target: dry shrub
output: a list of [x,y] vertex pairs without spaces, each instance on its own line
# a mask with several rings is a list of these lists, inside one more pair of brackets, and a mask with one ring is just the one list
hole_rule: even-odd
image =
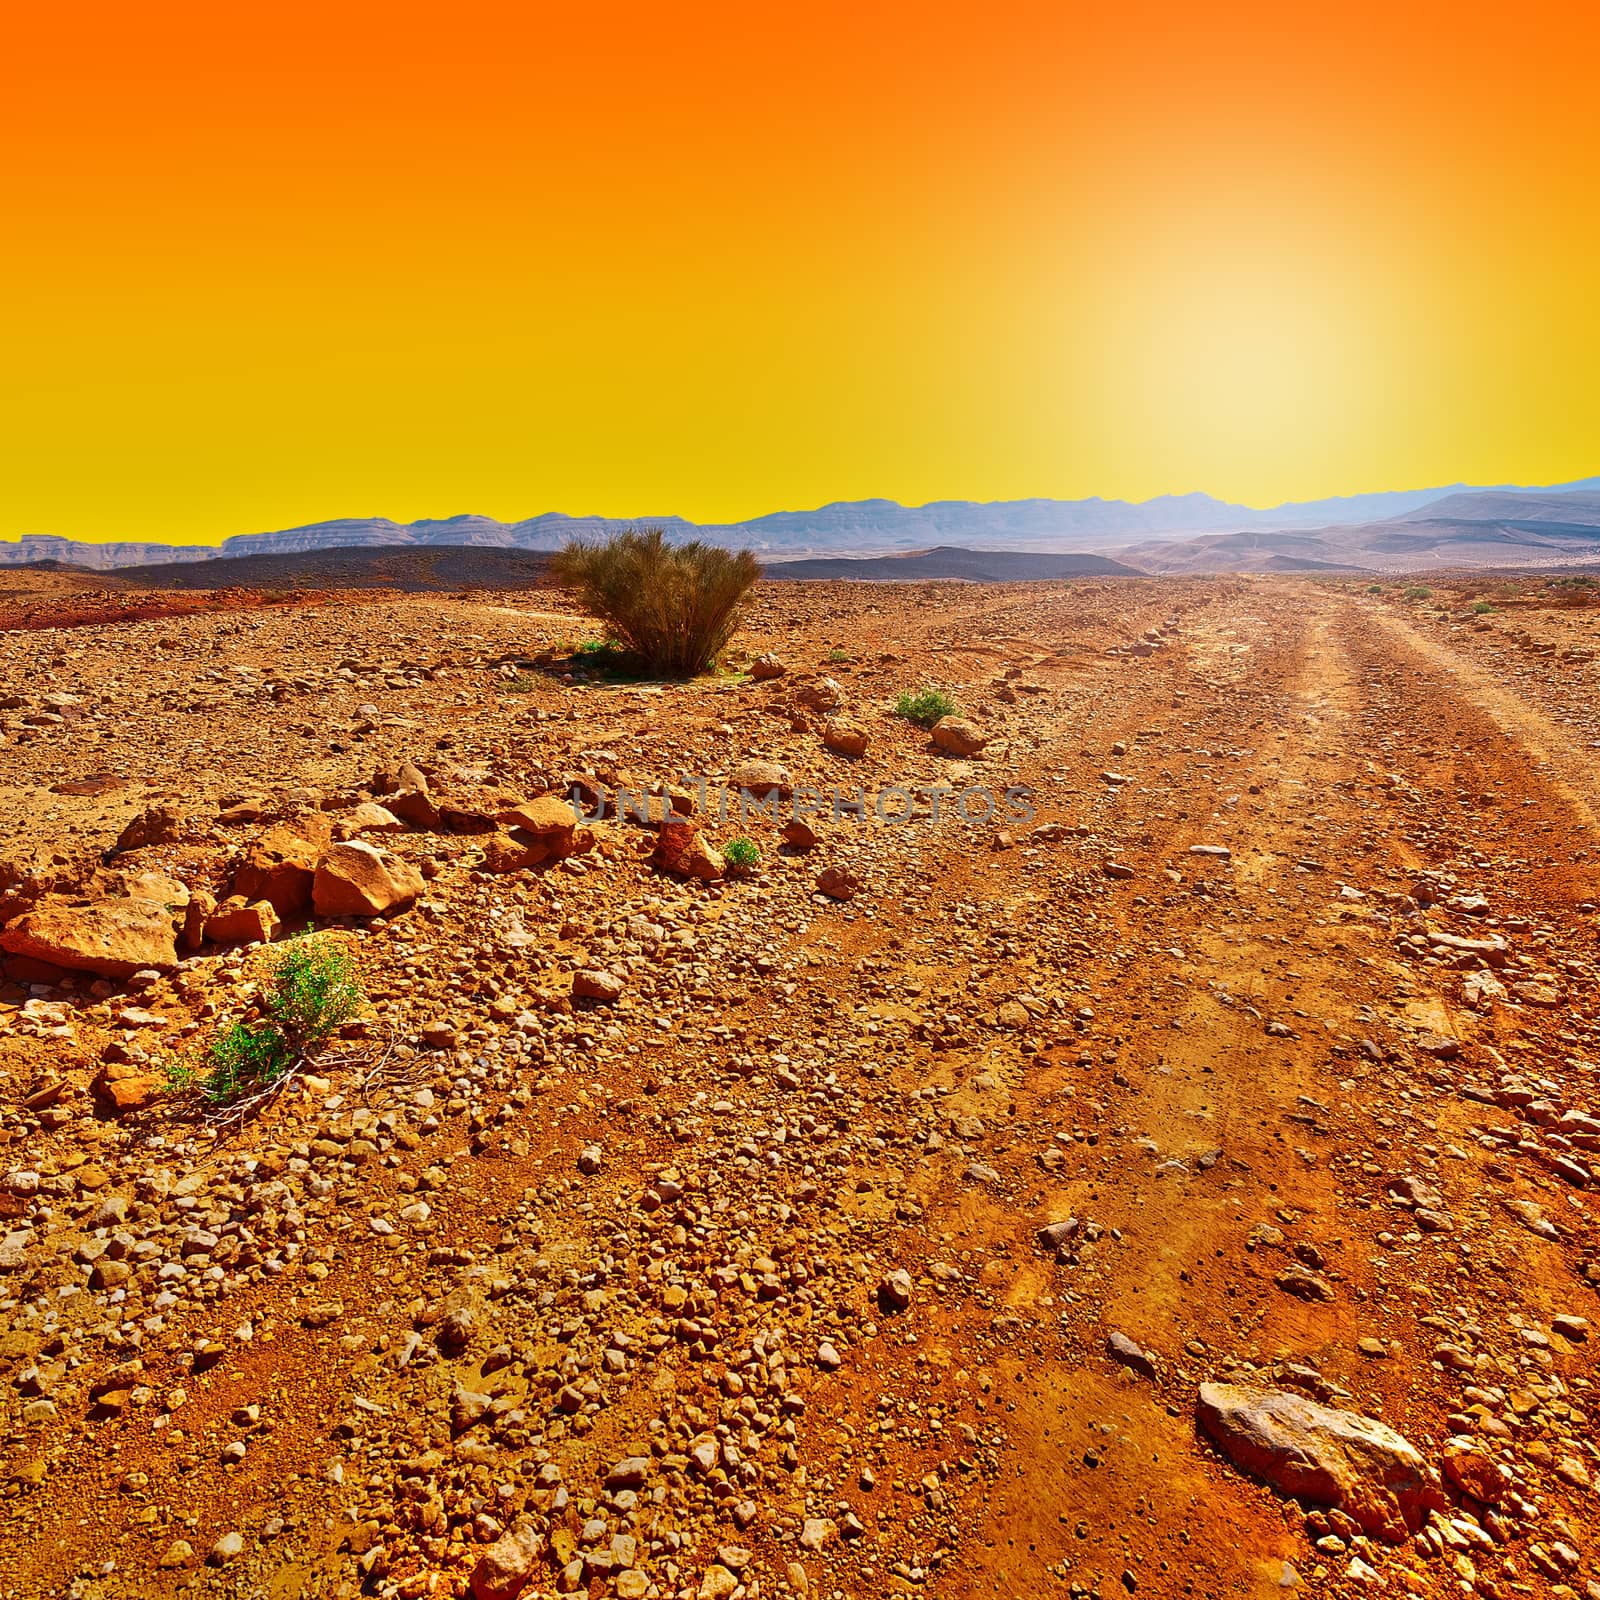
[[722,650],[736,628],[741,601],[762,572],[758,560],[748,551],[731,552],[699,541],[670,545],[660,529],[620,532],[598,540],[576,539],[554,556],[553,572],[610,631],[615,638],[653,673],[684,678],[705,670]]

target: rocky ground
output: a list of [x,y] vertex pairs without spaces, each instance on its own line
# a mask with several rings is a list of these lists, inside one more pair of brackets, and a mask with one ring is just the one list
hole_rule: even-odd
[[[1600,1596],[1595,1506],[1600,879],[1600,604],[1571,582],[1417,586],[1216,579],[983,586],[762,585],[728,671],[682,686],[607,681],[570,654],[595,628],[550,594],[283,597],[113,622],[35,584],[0,653],[0,1596],[462,1596],[1240,1595],[1275,1592]],[[203,1115],[167,1079],[256,1002],[281,944],[308,924],[358,960],[368,1008],[323,1055],[241,1122]],[[737,788],[861,790],[866,817],[738,818]],[[892,713],[898,692],[944,688],[961,713],[935,737]],[[655,797],[579,826],[562,798],[574,788]],[[761,851],[745,876],[724,871],[736,835]]]

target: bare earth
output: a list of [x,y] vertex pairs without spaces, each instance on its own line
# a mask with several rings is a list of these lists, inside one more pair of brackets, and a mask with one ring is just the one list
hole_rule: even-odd
[[[1493,613],[1469,609],[1482,590],[1222,578],[972,586],[762,585],[734,658],[773,652],[787,672],[664,685],[567,680],[546,662],[596,631],[554,594],[171,597],[170,613],[128,620],[77,578],[10,574],[0,598],[0,942],[36,907],[170,879],[169,904],[226,898],[236,865],[271,827],[340,826],[393,793],[402,763],[491,831],[432,822],[358,834],[422,870],[421,897],[386,916],[349,918],[372,1013],[245,1126],[217,1131],[159,1091],[162,1062],[194,1054],[249,1003],[266,957],[209,941],[131,979],[8,958],[0,994],[0,1596],[695,1596],[1457,1594],[1597,1597],[1600,1106],[1600,600],[1534,578],[1497,586]],[[866,791],[868,819],[820,823],[814,849],[785,845],[771,821],[700,818],[712,843],[746,833],[762,850],[754,875],[706,883],[652,866],[653,828],[608,818],[545,864],[506,867],[495,810],[586,778],[643,789],[705,775],[710,801],[746,760],[781,762],[795,783]],[[1452,1452],[1494,1476],[1489,1499],[1444,1473],[1435,1505],[1396,1541],[1239,1467],[1195,1425],[1199,1385],[1219,1381],[1296,1394],[1388,1423],[1437,1471]],[[959,760],[891,711],[897,692],[943,686],[987,742]],[[1027,786],[1032,822],[964,821],[937,786]],[[823,747],[833,697],[869,742],[855,760]],[[891,784],[920,796],[911,822],[874,821],[870,797]],[[158,841],[113,853],[126,825],[165,807]],[[576,972],[600,974],[620,998],[573,998]],[[826,867],[856,875],[853,899],[816,891]]]

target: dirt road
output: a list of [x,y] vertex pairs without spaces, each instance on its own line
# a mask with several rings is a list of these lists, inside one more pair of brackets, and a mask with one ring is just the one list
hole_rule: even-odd
[[[1600,1261],[1591,1177],[1600,1147],[1600,848],[1594,664],[1580,660],[1509,680],[1495,629],[1351,586],[1225,579],[1154,584],[765,588],[747,643],[788,663],[785,678],[654,691],[546,682],[509,700],[496,664],[531,646],[516,603],[363,605],[346,699],[404,680],[385,638],[437,675],[397,689],[394,726],[254,775],[262,792],[309,780],[353,804],[377,764],[438,742],[481,779],[620,769],[642,780],[762,755],[807,782],[912,791],[913,821],[830,824],[809,853],[750,823],[765,861],[753,880],[679,884],[643,866],[637,828],[610,822],[576,869],[498,877],[448,839],[404,836],[436,873],[418,910],[362,929],[375,995],[406,1063],[364,1101],[351,1067],[219,1142],[155,1109],[122,1123],[90,1115],[88,1092],[125,999],[77,985],[12,999],[11,1105],[51,1073],[78,1091],[84,1115],[49,1126],[21,1108],[6,1117],[9,1204],[19,1241],[1,1305],[7,1497],[0,1505],[0,1594],[466,1594],[487,1547],[519,1524],[538,1548],[521,1592],[700,1596],[1372,1593],[1598,1594],[1591,1381]],[[1430,1460],[1468,1435],[1506,1471],[1498,1508],[1461,1500],[1409,1543],[1388,1545],[1235,1469],[1195,1428],[1196,1387],[1217,1379],[1293,1391],[1388,1422]],[[112,833],[183,767],[131,703],[116,713],[146,775],[124,806],[56,799],[57,827]],[[131,1002],[182,1029],[225,1011],[238,959],[209,956]],[[896,689],[947,686],[988,741],[958,762],[890,711]],[[1025,787],[1036,818],[1005,831],[926,804],[931,786]],[[796,687],[830,678],[872,743],[860,762],[830,756]],[[215,881],[221,784],[189,795],[206,828],[146,863]],[[220,771],[298,712],[266,696],[247,724],[212,721],[205,770]],[[0,777],[22,795],[63,762],[47,731],[0,748]],[[615,1008],[569,1001],[571,972],[609,964],[627,983]],[[173,671],[208,658],[217,619],[144,623],[178,637]],[[110,632],[72,645],[77,690],[109,674]],[[0,648],[0,689],[67,634]],[[253,624],[248,660],[290,648],[277,612]],[[844,902],[813,892],[830,861],[861,881]],[[132,1277],[93,1271],[114,1242]],[[1072,1218],[1077,1229],[1048,1249],[1039,1230]]]

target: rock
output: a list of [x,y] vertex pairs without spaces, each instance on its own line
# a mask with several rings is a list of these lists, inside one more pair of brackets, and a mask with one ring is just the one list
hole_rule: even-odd
[[766,653],[754,659],[751,665],[750,676],[754,681],[770,681],[783,676],[788,669],[774,654]]
[[586,1175],[594,1175],[600,1171],[603,1163],[603,1153],[599,1145],[588,1145],[580,1152],[577,1162],[579,1170]]
[[176,842],[182,830],[183,817],[176,807],[169,805],[156,805],[147,809],[126,825],[116,841],[115,850],[120,853]]
[[843,699],[843,689],[837,680],[826,676],[797,687],[794,693],[795,702],[806,708],[817,710],[829,710],[841,704]]
[[484,1551],[471,1575],[471,1600],[516,1600],[532,1579],[544,1555],[544,1539],[530,1527],[518,1527],[503,1534]]
[[829,1518],[806,1518],[803,1523],[799,1538],[800,1548],[813,1552],[823,1549],[837,1534],[837,1525]]
[[624,992],[624,981],[614,973],[590,969],[576,971],[573,975],[572,992],[574,999],[591,999],[606,1002],[616,1002]]
[[704,838],[696,824],[687,819],[673,816],[662,823],[652,858],[657,866],[667,871],[708,881],[715,881],[726,876],[726,864],[721,854]]
[[270,942],[280,926],[279,915],[269,900],[261,900],[249,905],[238,895],[220,904],[206,919],[203,926],[204,936],[215,943],[236,944]]
[[1447,1441],[1440,1459],[1445,1479],[1483,1505],[1499,1506],[1511,1486],[1510,1474],[1500,1464],[1478,1449],[1475,1439],[1457,1435]]
[[904,1267],[885,1274],[880,1285],[880,1300],[887,1307],[896,1311],[903,1311],[910,1305],[913,1289],[913,1281],[909,1272]]
[[1508,992],[1504,984],[1489,971],[1475,971],[1464,975],[1462,982],[1462,997],[1465,1004],[1476,1010],[1483,1010],[1507,998]]
[[729,779],[729,787],[747,792],[754,798],[765,798],[774,794],[786,799],[793,791],[789,770],[777,762],[757,759],[743,763],[734,770]]
[[141,1070],[135,1063],[113,1063],[106,1066],[93,1084],[93,1094],[99,1108],[112,1118],[130,1115],[147,1108],[158,1100],[166,1090],[163,1077]]
[[332,845],[317,861],[313,890],[313,906],[319,917],[377,916],[412,902],[426,887],[419,871],[409,863],[365,841],[355,840]]
[[1582,1343],[1587,1341],[1590,1333],[1590,1324],[1586,1318],[1575,1314],[1565,1313],[1551,1317],[1551,1329],[1572,1343]]
[[248,903],[266,900],[285,919],[300,917],[311,908],[317,858],[332,841],[332,823],[322,813],[310,813],[292,823],[276,824],[248,847],[232,875],[232,892]]
[[244,1547],[243,1535],[237,1531],[230,1531],[222,1536],[216,1541],[208,1555],[208,1562],[213,1565],[225,1565],[235,1560],[242,1554]]
[[712,1564],[705,1572],[698,1591],[697,1600],[726,1600],[741,1586],[738,1576],[719,1564]]
[[796,818],[785,823],[781,831],[781,836],[785,842],[802,851],[808,851],[816,847],[821,837],[815,828],[803,820]]
[[860,879],[853,871],[839,864],[830,864],[816,878],[816,889],[831,898],[843,901],[853,899],[861,887]]
[[1369,1535],[1398,1544],[1421,1525],[1425,1513],[1444,1504],[1437,1477],[1413,1446],[1395,1430],[1356,1413],[1327,1407],[1292,1392],[1206,1382],[1199,1390],[1197,1416],[1202,1429],[1238,1467],[1267,1481],[1285,1495],[1341,1508]]
[[956,757],[971,757],[976,755],[988,744],[987,736],[971,721],[953,716],[947,716],[937,721],[932,730],[933,743],[942,751]]
[[1280,1289],[1304,1301],[1316,1303],[1332,1303],[1336,1298],[1335,1290],[1324,1277],[1291,1263],[1274,1280]]
[[163,903],[146,899],[70,900],[48,897],[0,931],[0,949],[10,955],[34,959],[74,971],[87,971],[108,979],[126,978],[143,969],[168,970],[177,965],[176,928],[172,911]]
[[157,1567],[164,1569],[172,1569],[186,1564],[193,1558],[194,1552],[192,1544],[188,1540],[176,1539],[157,1560]]
[[1106,1343],[1107,1353],[1119,1364],[1147,1378],[1154,1378],[1157,1371],[1154,1359],[1134,1341],[1118,1331],[1113,1331],[1108,1334]]
[[1079,1221],[1075,1216],[1040,1227],[1037,1236],[1040,1245],[1045,1249],[1063,1255],[1070,1249],[1079,1229]]
[[825,726],[821,740],[827,749],[850,758],[858,758],[864,755],[868,747],[868,733],[857,724],[841,718],[832,718]]
[[1502,1203],[1508,1212],[1529,1231],[1546,1240],[1559,1241],[1561,1236],[1559,1230],[1544,1214],[1541,1208],[1534,1201],[1512,1198],[1503,1198]]
[[615,1464],[605,1476],[605,1487],[612,1491],[627,1489],[637,1490],[643,1487],[653,1464],[650,1456],[632,1456],[623,1459]]
[[[592,834],[578,826],[580,820],[572,802],[563,796],[546,795],[500,811],[495,819],[502,826],[510,829],[509,842],[517,853],[516,867],[528,867],[571,856],[592,842]],[[506,866],[491,863],[491,870],[508,870]],[[503,861],[507,854],[502,844],[497,852]],[[486,845],[486,857],[491,854]]]

